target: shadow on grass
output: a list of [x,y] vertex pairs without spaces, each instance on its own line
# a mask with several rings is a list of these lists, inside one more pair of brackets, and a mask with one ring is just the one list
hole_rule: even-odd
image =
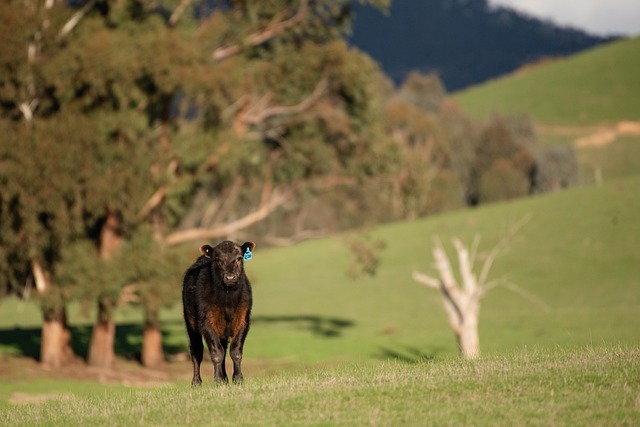
[[[324,317],[313,315],[295,315],[291,316],[253,316],[252,321],[253,325],[282,323],[292,328],[304,330],[321,337],[332,338],[341,336],[344,330],[355,325],[353,321],[345,319]],[[15,356],[26,357],[38,360],[40,356],[41,328],[19,328],[0,329],[0,353],[4,352]],[[114,342],[114,351],[117,356],[126,359],[140,361],[143,331],[142,325],[134,323],[117,323]],[[162,321],[161,328],[164,355],[168,357],[188,351],[186,345],[187,341],[185,332],[184,344],[174,345],[167,343],[170,336],[175,338],[175,329],[183,327],[183,322],[179,320],[173,321]],[[70,326],[72,338],[71,344],[75,354],[86,360],[93,327],[92,325],[83,325],[79,326]]]
[[296,329],[306,330],[313,334],[321,337],[330,338],[340,337],[345,329],[355,326],[355,322],[345,319],[323,317],[315,315],[285,315],[281,316],[253,316],[250,322],[254,325],[284,323]]
[[[8,353],[19,356],[32,358],[38,360],[40,356],[41,328],[13,328],[11,329],[0,329],[0,342],[4,348],[8,348]],[[142,325],[131,323],[116,324],[116,329],[114,343],[114,351],[117,356],[130,360],[140,360],[143,330]],[[75,354],[81,358],[86,359],[93,326],[88,325],[70,327],[72,338],[71,344]],[[166,356],[186,351],[184,346],[165,344],[170,333],[161,328],[163,343],[163,350]]]
[[381,347],[375,357],[382,360],[395,360],[400,362],[412,364],[433,361],[440,352],[438,349],[434,349],[428,352],[425,352],[419,349],[412,347],[406,347],[400,350]]

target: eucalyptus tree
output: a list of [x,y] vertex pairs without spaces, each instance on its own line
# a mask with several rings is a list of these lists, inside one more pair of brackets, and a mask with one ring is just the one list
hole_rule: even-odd
[[[108,365],[112,357],[115,326],[112,318],[124,285],[153,281],[168,287],[171,279],[149,278],[147,273],[154,265],[153,253],[136,258],[145,268],[124,268],[128,241],[152,238],[160,247],[227,236],[264,220],[301,193],[346,183],[352,186],[364,175],[379,173],[387,157],[370,149],[376,140],[375,122],[379,114],[375,95],[381,78],[375,64],[364,55],[347,47],[339,37],[349,27],[350,1],[311,0],[165,1],[122,0],[114,1],[8,0],[0,4],[0,35],[4,43],[0,55],[0,125],[4,133],[0,148],[0,240],[4,257],[2,286],[15,288],[27,280],[35,283],[43,302],[42,362],[58,366],[72,358],[65,306],[73,298],[96,299],[98,311],[89,354],[91,364]],[[149,320],[157,317],[157,298],[145,298]],[[387,1],[371,0],[380,7]]]

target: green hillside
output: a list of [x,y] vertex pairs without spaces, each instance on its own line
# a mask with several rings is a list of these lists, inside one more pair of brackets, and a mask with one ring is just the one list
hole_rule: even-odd
[[[596,343],[637,343],[640,339],[638,316],[640,310],[640,221],[636,220],[640,207],[640,174],[629,178],[607,181],[601,186],[586,187],[408,222],[389,225],[377,229],[371,236],[386,241],[376,276],[348,279],[346,271],[353,258],[343,237],[311,241],[287,248],[258,249],[246,269],[254,284],[254,304],[252,329],[245,348],[247,361],[269,360],[293,363],[399,358],[408,359],[456,355],[457,347],[437,293],[414,282],[410,277],[413,269],[435,274],[431,252],[433,238],[438,235],[452,252],[450,240],[455,235],[469,243],[477,233],[482,236],[480,252],[489,250],[515,222],[526,216],[532,218],[512,242],[508,250],[496,261],[492,277],[503,277],[518,286],[515,291],[500,287],[493,289],[483,301],[480,330],[481,346],[483,354],[502,354],[529,347],[553,348]],[[37,356],[40,316],[35,306],[5,300],[0,308],[0,331],[4,334],[0,351],[19,355],[19,339],[29,343],[31,356]],[[170,352],[186,352],[186,338],[178,304],[162,315],[165,343]],[[139,338],[130,326],[118,330],[117,351],[135,351]],[[142,316],[133,309],[119,310],[119,324],[138,324]],[[70,309],[70,323],[74,326],[89,322],[79,307]],[[76,339],[88,339],[89,328],[78,328]],[[9,334],[17,326],[23,328],[14,335]]]
[[433,237],[438,236],[447,244],[454,235],[469,243],[476,234],[482,235],[481,251],[490,249],[513,223],[528,215],[532,218],[516,237],[508,251],[495,264],[494,277],[505,277],[520,287],[521,294],[499,287],[490,292],[485,299],[481,316],[481,347],[484,352],[508,352],[532,346],[548,347],[611,342],[633,343],[640,339],[637,316],[640,311],[640,245],[640,225],[636,214],[640,209],[640,175],[599,187],[581,188],[510,203],[489,205],[480,209],[462,211],[409,223],[400,223],[380,228],[375,237],[385,240],[388,246],[382,253],[380,267],[375,277],[351,281],[345,277],[345,271],[352,258],[340,238],[310,242],[290,248],[266,250],[250,269],[255,278],[256,322],[247,352],[253,356],[314,360],[331,358],[414,357],[456,353],[456,346],[437,293],[413,282],[410,275],[415,268],[435,275],[431,251]]
[[[371,237],[387,241],[376,276],[352,281],[344,274],[352,257],[342,237],[307,242],[291,247],[256,250],[247,270],[253,282],[255,303],[252,326],[245,348],[246,382],[240,387],[213,387],[208,359],[201,367],[206,384],[199,390],[189,389],[191,365],[185,357],[162,368],[172,372],[173,384],[158,385],[157,378],[169,378],[158,371],[138,368],[138,374],[82,367],[77,369],[102,379],[75,377],[71,381],[33,364],[11,362],[6,353],[37,355],[40,317],[34,301],[0,300],[0,358],[11,367],[0,373],[0,425],[172,425],[203,424],[215,419],[226,425],[423,425],[426,418],[436,425],[637,425],[640,288],[640,174],[632,177],[607,180],[600,186],[591,186],[381,227],[371,232]],[[472,362],[460,360],[437,293],[410,280],[412,269],[433,273],[431,250],[434,235],[447,243],[456,235],[468,243],[476,233],[482,236],[481,252],[491,248],[512,224],[526,216],[531,218],[496,262],[492,277],[504,277],[518,286],[514,291],[499,286],[483,299],[480,327],[482,358]],[[139,310],[129,307],[119,310],[115,349],[121,357],[139,346]],[[163,334],[167,352],[186,352],[186,336],[180,315],[180,304],[162,313]],[[81,307],[73,306],[69,312],[75,341],[89,338]],[[121,384],[103,384],[109,377],[126,378]],[[151,378],[154,382],[134,382],[137,376]]]
[[526,68],[521,71],[457,93],[454,97],[466,111],[474,117],[482,119],[494,113],[529,113],[537,123],[560,125],[585,125],[616,122],[623,120],[639,120],[640,114],[640,37],[615,42],[566,58]]

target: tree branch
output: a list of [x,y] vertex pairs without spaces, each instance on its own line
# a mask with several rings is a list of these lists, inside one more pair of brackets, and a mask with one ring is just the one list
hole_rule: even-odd
[[318,99],[322,97],[328,86],[328,79],[325,77],[319,81],[311,94],[297,104],[290,106],[276,106],[266,107],[259,112],[253,113],[249,110],[243,115],[242,120],[245,124],[252,125],[258,125],[270,118],[275,116],[292,115],[302,113],[311,107]]
[[176,25],[181,18],[183,16],[184,12],[191,2],[193,0],[181,0],[181,1],[177,7],[175,8],[167,22],[168,26],[172,27]]
[[434,242],[433,256],[436,262],[436,267],[438,270],[444,287],[452,293],[455,292],[460,292],[452,270],[450,262],[444,250],[441,241],[435,237]]
[[308,13],[308,0],[301,0],[297,12],[291,17],[275,23],[270,24],[263,30],[252,33],[244,39],[243,43],[225,46],[220,47],[214,50],[213,56],[214,60],[221,61],[237,54],[241,52],[244,46],[258,46],[275,37],[288,29],[300,24],[306,17]]
[[88,12],[95,6],[96,0],[90,0],[76,12],[63,26],[58,33],[56,40],[60,42],[72,31],[86,14]]
[[440,281],[432,277],[416,271],[412,272],[412,278],[417,282],[426,286],[433,289],[439,290],[441,285]]
[[33,120],[33,114],[38,104],[38,99],[33,99],[30,103],[22,102],[18,107],[19,109],[22,113],[26,121],[29,123]]
[[472,269],[475,264],[476,258],[477,260],[478,249],[481,239],[481,238],[480,234],[476,234],[472,243],[471,248],[470,262]]
[[156,207],[161,203],[165,196],[167,190],[166,186],[161,186],[151,197],[145,204],[142,208],[137,215],[138,219],[143,219]]
[[169,245],[174,245],[190,241],[213,239],[229,235],[237,231],[248,227],[264,219],[278,207],[285,203],[288,199],[287,195],[274,190],[268,196],[268,201],[262,200],[258,209],[237,220],[224,225],[219,225],[208,228],[195,228],[177,231],[168,235],[165,239],[165,243]]
[[495,259],[504,248],[507,244],[515,235],[519,230],[531,220],[532,216],[531,214],[528,214],[510,228],[507,233],[496,246],[492,249],[484,263],[478,281],[483,284],[486,280],[493,263]]
[[268,204],[261,207],[255,211],[238,220],[232,222],[225,225],[209,228],[197,228],[174,232],[165,238],[165,243],[169,245],[173,245],[195,240],[206,240],[226,236],[232,233],[250,226],[260,221],[268,216],[276,208],[285,202],[286,197],[281,195],[272,198]]
[[516,285],[512,283],[507,281],[503,281],[502,286],[511,291],[538,305],[547,312],[551,311],[552,307],[548,304],[538,297]]
[[48,288],[48,285],[46,275],[41,265],[38,261],[32,260],[32,272],[37,291],[41,294],[45,292]]
[[479,292],[478,283],[473,273],[468,250],[458,238],[452,239],[458,255],[459,265],[459,270],[462,277],[462,280],[465,293],[470,297]]

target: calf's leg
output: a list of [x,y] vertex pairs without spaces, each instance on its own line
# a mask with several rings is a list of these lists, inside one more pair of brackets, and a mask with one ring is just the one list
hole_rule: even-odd
[[243,351],[244,342],[246,338],[248,331],[248,323],[245,323],[245,325],[239,332],[237,336],[233,338],[230,347],[230,356],[233,362],[234,368],[233,376],[232,378],[234,383],[242,383],[243,377],[241,366]]
[[243,376],[241,368],[242,356],[243,351],[243,347],[242,343],[236,346],[234,341],[231,346],[230,352],[230,356],[233,362],[234,368],[232,379],[234,383],[241,383],[243,379]]
[[224,366],[225,361],[226,351],[216,334],[211,331],[206,331],[204,335],[211,357],[214,369],[214,381],[217,383],[227,383],[228,380]]
[[220,340],[222,348],[224,352],[223,362],[221,366],[222,370],[222,374],[223,378],[227,379],[226,364],[226,353],[228,344],[228,340],[225,338],[221,338]]
[[200,374],[200,368],[203,357],[203,346],[202,337],[199,333],[188,328],[188,334],[190,342],[190,349],[191,359],[193,367],[193,371],[192,386],[199,386],[202,382]]

